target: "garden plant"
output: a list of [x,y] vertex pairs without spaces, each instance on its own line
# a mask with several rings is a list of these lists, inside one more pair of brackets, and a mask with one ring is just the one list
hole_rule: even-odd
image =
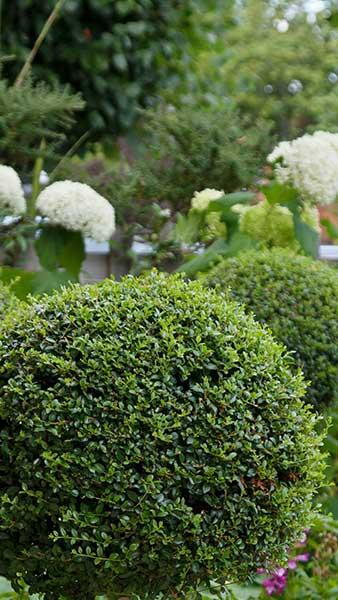
[[1,467],[0,472],[0,572],[18,589],[22,578],[33,592],[45,592],[48,598],[94,598],[95,594],[106,593],[109,598],[130,597],[183,596],[188,589],[216,579],[222,583],[244,579],[259,567],[270,569],[286,560],[289,546],[296,541],[312,520],[312,497],[322,480],[321,435],[315,429],[317,418],[302,399],[306,391],[301,375],[290,371],[290,358],[268,333],[237,305],[197,282],[187,284],[180,277],[154,273],[142,278],[125,277],[119,284],[109,280],[97,286],[75,286],[31,302],[17,319],[13,314],[10,328],[2,328],[0,338]]
[[206,285],[228,291],[228,296],[244,304],[257,320],[269,328],[277,340],[284,344],[292,352],[297,365],[303,370],[306,379],[311,381],[306,398],[317,407],[329,406],[337,396],[338,386],[338,277],[335,269],[311,258],[294,255],[285,250],[274,249],[269,251],[245,252],[236,257],[222,261],[204,277]]
[[202,271],[207,271],[222,257],[234,256],[245,249],[254,248],[287,248],[292,251],[318,258],[320,235],[320,219],[318,207],[332,204],[336,201],[338,190],[337,174],[338,164],[338,135],[329,132],[317,131],[312,135],[307,134],[290,142],[284,141],[277,145],[267,157],[266,177],[261,180],[261,185],[252,187],[253,193],[240,193],[236,203],[236,195],[224,195],[224,190],[205,189],[194,194],[188,216],[178,215],[177,223],[174,234],[177,240],[182,242],[188,247],[188,258],[179,269],[191,277]]
[[84,240],[85,236],[93,238],[99,242],[109,240],[115,229],[115,211],[109,202],[86,184],[69,181],[56,181],[39,192],[39,187],[33,189],[27,202],[20,179],[14,168],[0,164],[0,209],[7,219],[11,217],[10,224],[20,222],[22,217],[30,222],[30,232],[41,267],[40,271],[26,271],[19,268],[3,267],[0,271],[1,281],[10,282],[14,293],[20,298],[25,298],[29,292],[35,294],[51,291],[72,281],[78,281],[83,261],[85,257]]

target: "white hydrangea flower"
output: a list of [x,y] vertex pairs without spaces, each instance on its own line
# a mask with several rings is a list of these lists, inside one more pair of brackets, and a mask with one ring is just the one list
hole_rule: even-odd
[[56,225],[60,225],[67,229],[75,231],[79,231],[84,235],[92,238],[99,242],[108,241],[115,230],[115,211],[108,201],[89,186],[81,183],[69,181],[60,181],[52,184],[44,189],[38,196],[36,206],[40,214],[48,218],[50,223]]
[[281,142],[268,157],[268,161],[272,163],[279,161],[275,166],[277,180],[281,183],[289,184],[299,191],[304,200],[308,200],[312,203],[324,205],[333,203],[338,195],[338,135],[320,130],[311,135],[307,134],[290,142]]
[[0,165],[0,209],[12,215],[18,215],[24,213],[26,210],[26,203],[22,186],[19,176],[11,166]]
[[195,191],[191,203],[191,207],[196,210],[201,212],[207,209],[208,206],[211,201],[217,200],[224,195],[224,191],[213,189],[207,188],[199,192]]

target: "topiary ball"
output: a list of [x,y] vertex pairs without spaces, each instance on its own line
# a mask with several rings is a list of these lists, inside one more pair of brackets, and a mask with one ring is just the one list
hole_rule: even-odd
[[128,276],[119,283],[108,281],[96,286],[75,286],[29,306],[23,316],[0,334],[0,527],[0,573],[15,583],[19,572],[33,592],[45,592],[48,598],[93,598],[98,593],[107,593],[110,599],[138,594],[152,598],[162,589],[166,598],[183,596],[190,585],[217,577],[222,580],[245,578],[258,567],[279,564],[287,555],[287,549],[309,522],[311,498],[321,478],[323,466],[319,448],[322,439],[315,431],[316,418],[300,399],[305,390],[301,375],[290,373],[288,359],[280,345],[235,303],[227,302],[214,291],[205,290],[199,282],[187,284],[180,277],[153,274],[139,280]]
[[210,288],[218,285],[223,289],[230,288],[230,296],[244,304],[253,312],[256,319],[270,328],[275,337],[293,352],[297,364],[304,372],[306,379],[311,382],[307,392],[306,399],[317,407],[329,404],[337,393],[338,387],[338,282],[337,271],[323,263],[304,257],[291,255],[285,251],[275,249],[271,251],[257,251],[243,253],[237,257],[222,261],[203,279]]

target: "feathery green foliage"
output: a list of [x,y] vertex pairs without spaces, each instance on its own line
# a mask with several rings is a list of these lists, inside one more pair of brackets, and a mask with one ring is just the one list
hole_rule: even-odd
[[139,179],[146,197],[166,202],[176,210],[187,211],[194,191],[210,187],[230,192],[248,185],[259,172],[271,144],[268,125],[261,122],[254,124],[239,116],[235,110],[227,107],[207,110],[186,108],[170,110],[163,108],[144,112],[144,122],[145,138],[148,154],[138,165]]
[[[68,89],[50,88],[42,83],[35,83],[31,80],[25,80],[20,87],[15,87],[5,80],[0,78],[0,163],[9,165],[23,173],[30,172],[36,158],[42,156],[49,160],[56,157],[57,149],[66,139],[66,132],[74,122],[74,113],[83,108],[84,104],[78,95],[72,95]],[[41,140],[45,141],[44,148],[41,148]]]

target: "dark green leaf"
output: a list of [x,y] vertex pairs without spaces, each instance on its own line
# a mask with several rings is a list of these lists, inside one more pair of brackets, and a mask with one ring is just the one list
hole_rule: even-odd
[[301,218],[297,214],[293,214],[294,222],[296,239],[297,239],[305,253],[310,256],[314,258],[318,258],[319,244],[320,238],[319,233],[307,224],[301,220]]
[[62,227],[56,227],[47,225],[42,228],[39,236],[35,243],[35,248],[42,266],[49,271],[54,271],[61,267],[65,269],[76,279],[79,275],[82,263],[85,257],[84,245],[83,238],[81,233],[67,230]]

